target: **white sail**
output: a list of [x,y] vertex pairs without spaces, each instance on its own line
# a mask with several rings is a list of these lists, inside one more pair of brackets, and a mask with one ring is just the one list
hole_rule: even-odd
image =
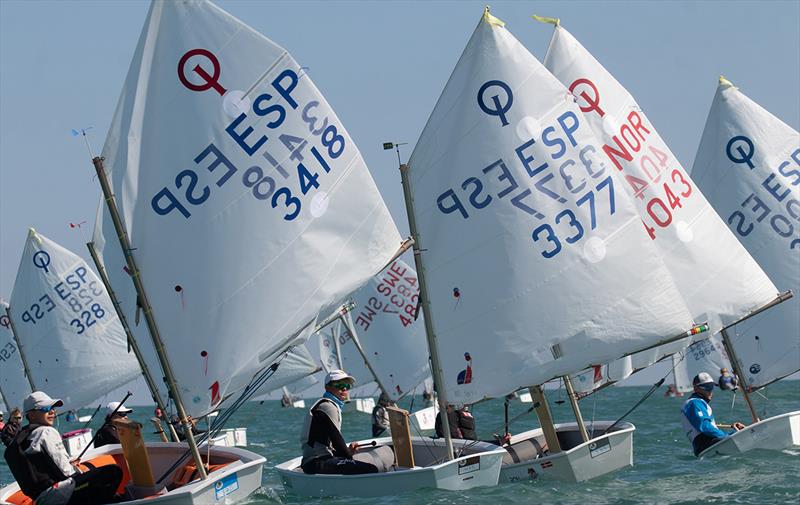
[[[421,311],[418,320],[414,318],[418,303],[419,292],[416,271],[399,258],[351,297],[356,306],[350,313],[355,332],[373,370],[391,398],[396,400],[411,392],[430,375],[427,345]],[[345,348],[355,348],[351,338],[345,341]]]
[[[188,413],[196,417],[209,411],[264,363],[252,357],[274,354],[324,307],[337,303],[387,264],[400,244],[400,236],[356,146],[309,77],[287,51],[212,4],[204,1],[153,2],[144,26],[103,151],[116,200],[142,276],[142,280]],[[115,286],[122,267],[105,261]],[[103,219],[106,242],[116,237],[108,219]]]
[[[8,303],[4,300],[0,300],[0,388],[7,408],[11,409],[16,407],[22,409],[23,400],[31,391],[30,384],[25,376],[24,367],[17,345],[12,334],[10,321],[6,313]],[[6,421],[10,418],[6,412]]]
[[793,298],[729,330],[735,354],[742,363],[743,383],[752,388],[761,387],[800,369],[800,236],[800,134],[746,96],[722,78],[709,113],[691,175],[709,201],[739,240],[781,290],[793,290]]
[[705,372],[714,377],[719,376],[721,368],[726,368],[732,372],[728,356],[721,339],[720,335],[714,335],[708,338],[699,340],[684,350],[672,355],[672,360],[675,386],[679,392],[688,392],[693,391],[693,378],[701,372]]
[[309,375],[301,379],[285,386],[285,390],[294,395],[298,395],[304,391],[315,385],[319,383],[319,380],[316,375]]
[[86,406],[107,393],[137,378],[141,372],[134,355],[128,352],[127,338],[100,279],[83,259],[30,228],[10,300],[11,317],[26,359],[33,384],[53,397],[62,398],[66,409],[76,409]]
[[595,135],[602,141],[597,160],[622,177],[623,182],[618,189],[632,196],[644,224],[674,279],[694,318],[699,322],[712,320],[716,314],[722,324],[728,324],[775,298],[779,291],[709,205],[700,189],[691,179],[632,96],[570,33],[557,24],[545,60],[545,65],[571,92]]
[[305,345],[299,345],[292,348],[288,353],[286,357],[281,360],[278,368],[261,389],[258,393],[268,393],[289,385],[294,384],[303,379],[319,371],[319,366],[314,360]]
[[341,334],[342,323],[339,320],[329,325],[318,332],[318,338],[320,358],[322,367],[326,372],[337,369],[342,369],[343,365],[340,357],[339,348],[340,343],[336,344]]
[[373,377],[360,354],[352,342],[350,334],[341,320],[337,320],[319,332],[320,359],[324,370],[343,369],[355,379],[357,388],[375,381]]
[[434,332],[439,344],[448,400],[454,403],[469,403],[500,395],[621,356],[687,330],[693,322],[675,286],[646,233],[616,171],[600,166],[600,146],[567,90],[488,12],[476,28],[440,97],[409,162],[412,195],[429,290]]

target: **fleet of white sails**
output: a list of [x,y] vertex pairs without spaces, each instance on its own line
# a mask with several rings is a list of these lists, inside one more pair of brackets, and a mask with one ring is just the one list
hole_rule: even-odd
[[[408,188],[427,289],[427,321],[423,321],[417,272],[397,257],[401,237],[357,147],[312,80],[287,51],[208,1],[152,2],[102,152],[104,166],[130,249],[124,252],[110,208],[101,202],[92,239],[146,364],[161,376],[167,364],[177,385],[171,396],[196,418],[228,405],[269,365],[279,365],[260,393],[282,389],[286,396],[313,386],[319,369],[345,368],[362,384],[373,383],[395,401],[414,391],[431,375],[424,323],[437,343],[443,382],[436,387],[453,404],[469,404],[569,375],[577,393],[589,393],[672,355],[679,390],[698,370],[714,373],[729,362],[716,332],[773,301],[780,292],[800,288],[800,135],[724,80],[719,83],[690,177],[630,93],[558,22],[542,64],[487,10],[468,42],[434,108],[408,162]],[[17,406],[31,389],[42,389],[77,410],[142,373],[102,281],[80,257],[30,230],[9,304],[0,319],[0,395],[7,406]],[[800,300],[796,297],[730,329],[746,388],[759,389],[800,369]],[[318,332],[319,363],[303,344],[317,328],[318,318],[340,311],[341,317]],[[690,348],[692,326],[705,321],[712,330]],[[167,397],[167,384],[157,381],[161,396]],[[162,341],[147,328],[157,325]]]

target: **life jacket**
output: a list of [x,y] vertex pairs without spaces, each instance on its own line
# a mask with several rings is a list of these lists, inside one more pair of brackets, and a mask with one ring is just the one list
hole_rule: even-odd
[[713,410],[707,401],[694,395],[685,401],[681,410],[682,412],[682,424],[685,433],[688,439],[693,442],[696,437],[702,433],[693,426],[689,418],[689,415],[693,415],[690,411],[690,409],[696,409],[703,417],[710,418],[714,426],[716,426],[713,415]]
[[332,401],[326,398],[322,398],[313,404],[306,415],[301,433],[302,464],[322,456],[334,456],[332,444],[324,445],[314,440],[313,446],[308,444],[311,432],[311,426],[313,419],[313,412],[316,410],[322,410],[331,420],[336,428],[341,432],[341,412],[338,406]]
[[54,484],[68,478],[47,453],[41,452],[33,454],[26,454],[25,450],[31,445],[30,435],[39,425],[29,424],[20,429],[5,451],[4,457],[16,481],[25,495],[34,499]]

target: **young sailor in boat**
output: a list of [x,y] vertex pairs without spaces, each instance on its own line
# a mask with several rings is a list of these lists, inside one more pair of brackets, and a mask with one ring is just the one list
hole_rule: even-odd
[[[448,404],[447,409],[448,422],[451,434],[451,438],[470,440],[478,440],[475,424],[475,419],[469,411],[469,407],[465,406],[460,409],[456,409],[453,405]],[[504,445],[509,443],[511,438],[511,434],[507,433],[502,436],[496,434],[494,439],[483,441],[497,445]],[[437,416],[435,426],[436,433],[438,437],[444,437],[444,432],[441,425],[440,416]]]
[[111,402],[107,404],[107,411],[104,424],[98,431],[94,443],[95,447],[99,447],[111,444],[120,444],[116,426],[111,422],[115,419],[122,419],[126,417],[128,413],[133,412],[133,409],[128,408],[124,405],[120,405],[120,402]]
[[80,462],[76,460],[70,461],[60,435],[53,425],[56,415],[56,408],[64,404],[60,399],[52,399],[45,392],[35,391],[26,397],[23,405],[28,424],[21,428],[5,451],[4,456],[13,475],[25,495],[35,499],[36,505],[98,505],[117,501],[114,495],[123,477],[123,471],[116,465],[107,465],[82,472],[77,466]]
[[0,441],[7,447],[13,440],[21,426],[22,415],[20,409],[15,407],[9,414],[9,420],[0,432]]
[[357,443],[346,444],[341,432],[341,413],[345,403],[349,400],[349,391],[355,383],[354,378],[341,370],[332,370],[325,376],[325,392],[322,398],[313,404],[307,415],[301,433],[302,460],[301,467],[306,474],[356,474],[375,473],[379,471],[375,465],[353,459],[353,455],[357,448]]
[[[717,425],[711,408],[709,404],[712,397],[715,382],[709,374],[701,371],[693,380],[694,392],[682,407],[682,421],[687,437],[691,440],[695,456],[699,455],[702,451],[729,435],[720,429]],[[746,427],[740,422],[735,422],[731,426],[736,432]]]
[[737,389],[738,385],[738,380],[735,375],[731,373],[725,368],[721,368],[719,377],[718,382],[720,389],[725,390],[733,390]]
[[385,393],[382,393],[379,398],[378,403],[373,409],[372,414],[372,437],[380,437],[390,427],[389,416],[386,407],[395,405]]

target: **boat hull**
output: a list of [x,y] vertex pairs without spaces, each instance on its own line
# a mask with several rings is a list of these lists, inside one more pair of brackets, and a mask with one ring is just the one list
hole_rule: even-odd
[[766,419],[748,426],[711,446],[699,454],[699,457],[711,457],[721,455],[738,455],[755,449],[774,450],[780,450],[800,445],[800,411],[793,411]]
[[[510,452],[505,458],[500,474],[499,483],[517,482],[524,480],[551,480],[565,482],[583,482],[633,465],[633,434],[636,428],[633,424],[625,422],[616,424],[611,432],[592,438],[587,442],[582,442],[577,423],[556,424],[555,426],[563,451],[555,454],[541,451],[537,454],[514,455]],[[544,449],[544,436],[542,430],[538,428],[515,435],[511,440],[512,448],[517,444],[522,445],[533,439]],[[613,423],[608,420],[585,424],[591,436],[592,428],[598,433],[603,433]]]
[[[427,488],[451,490],[464,490],[480,486],[493,486],[497,484],[504,450],[497,446],[481,442],[453,440],[455,451],[465,448],[464,455],[454,460],[434,464],[445,455],[444,440],[412,437],[412,445],[416,466],[381,473],[358,475],[311,475],[303,473],[300,467],[301,457],[295,458],[276,466],[287,491],[304,496],[354,496],[365,497],[391,495]],[[389,446],[393,443],[390,437],[359,441],[367,445],[375,440],[378,446]]]
[[[244,500],[261,486],[262,471],[265,458],[249,451],[232,447],[215,447],[210,448],[211,463],[217,467],[211,472],[206,480],[193,480],[164,494],[124,502],[127,504],[146,505],[189,505],[232,504]],[[177,443],[146,443],[154,477],[158,479],[182,455],[188,450],[188,445]],[[33,502],[20,493],[18,485],[14,483],[0,490],[0,505],[26,505]],[[87,452],[82,461],[87,462],[98,461],[105,456],[112,456],[121,463],[122,450],[120,445],[107,445]],[[181,467],[166,478],[164,482],[173,482]],[[124,479],[129,479],[128,469],[124,467]],[[206,455],[205,445],[201,450]]]

